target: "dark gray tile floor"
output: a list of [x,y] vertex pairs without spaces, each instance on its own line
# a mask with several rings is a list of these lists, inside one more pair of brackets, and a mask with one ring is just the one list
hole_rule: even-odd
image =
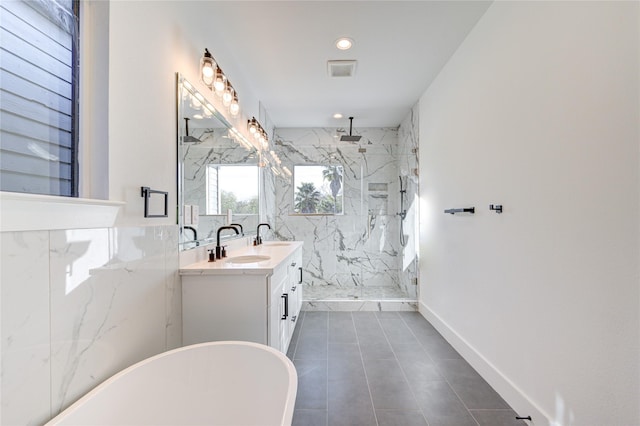
[[509,406],[418,312],[321,312],[302,312],[287,355],[293,360],[298,372],[298,392],[293,422],[297,426],[412,426],[417,425],[442,426],[499,426],[526,425],[515,419],[516,414]]

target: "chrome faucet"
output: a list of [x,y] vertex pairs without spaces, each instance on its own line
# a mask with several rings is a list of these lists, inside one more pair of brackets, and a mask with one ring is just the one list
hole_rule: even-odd
[[218,228],[217,232],[216,249],[216,259],[220,259],[224,257],[226,257],[226,250],[222,249],[224,248],[220,246],[220,235],[222,230],[229,229],[235,231],[236,234],[240,234],[239,233],[238,229],[234,226],[223,226],[219,228]]
[[260,227],[263,226],[267,226],[270,230],[271,228],[271,226],[267,223],[261,223],[257,226],[256,237],[256,238],[254,242],[254,245],[258,245],[262,244],[262,239],[260,236]]

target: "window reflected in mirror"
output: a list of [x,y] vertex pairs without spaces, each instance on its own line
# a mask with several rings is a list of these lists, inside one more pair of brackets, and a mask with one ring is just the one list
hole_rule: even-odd
[[230,210],[235,214],[259,214],[259,167],[256,165],[231,165],[209,164],[206,171],[206,215],[213,215],[225,214]]
[[294,165],[294,213],[306,215],[318,214],[327,215],[336,215],[343,214],[344,210],[343,183],[343,170],[342,166],[334,165],[327,166],[321,165]]

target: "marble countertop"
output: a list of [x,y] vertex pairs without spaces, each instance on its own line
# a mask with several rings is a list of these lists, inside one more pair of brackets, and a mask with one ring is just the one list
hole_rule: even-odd
[[[194,263],[180,268],[180,275],[204,275],[255,274],[269,274],[298,248],[302,246],[304,242],[296,241],[267,241],[258,246],[250,246],[241,248],[228,252],[227,257],[214,262],[202,261]],[[269,256],[268,260],[259,261],[248,263],[233,263],[232,258],[240,256],[254,256]]]

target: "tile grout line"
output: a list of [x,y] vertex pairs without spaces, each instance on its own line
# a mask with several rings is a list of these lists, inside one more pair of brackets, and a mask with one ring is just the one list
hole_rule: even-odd
[[326,390],[326,407],[325,426],[329,426],[329,416],[330,412],[329,405],[330,400],[329,397],[329,388],[330,390],[329,383],[329,318],[330,316],[328,311],[326,317],[326,343],[325,341],[326,348],[326,382],[325,386]]
[[368,391],[376,425],[377,426],[379,425],[375,405],[373,399],[372,394],[364,361],[361,349],[357,330],[353,316],[353,315],[350,311],[350,316],[354,329],[355,336],[361,363],[362,365],[366,383],[367,383],[367,389]]
[[410,325],[400,316],[402,320],[410,331],[411,333],[416,339],[428,358],[432,361],[438,370],[439,375],[440,374],[451,390],[456,396],[460,402],[461,402],[468,413],[478,426],[480,426],[478,421],[467,406],[466,404],[455,390],[447,378],[442,374],[441,375],[440,369],[433,359],[429,353],[424,347],[421,341],[418,339]]
[[[389,340],[387,334],[382,326],[379,319],[376,314],[376,318],[383,334],[393,354],[395,359],[410,390],[427,426],[429,426],[429,422],[426,416],[419,403],[418,399],[415,394],[414,390],[409,381],[403,368],[402,367],[394,349]],[[402,321],[409,330],[416,340],[421,348],[422,346],[413,332],[400,315],[398,315]],[[428,356],[428,354],[424,353]]]

